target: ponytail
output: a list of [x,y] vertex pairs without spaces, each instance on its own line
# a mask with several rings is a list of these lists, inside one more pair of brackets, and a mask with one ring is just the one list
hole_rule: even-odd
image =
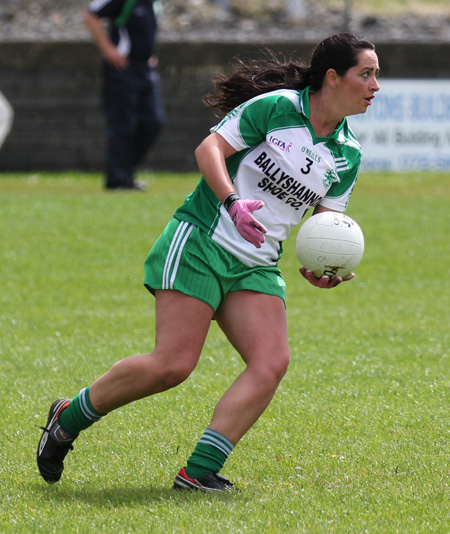
[[254,60],[247,63],[236,57],[237,68],[229,75],[221,74],[213,78],[212,82],[215,86],[215,92],[204,96],[203,101],[207,107],[214,108],[219,111],[219,115],[223,116],[241,104],[256,96],[280,89],[303,89],[309,84],[310,68],[300,62],[281,60],[277,58],[274,52],[266,50],[266,57],[261,60]]

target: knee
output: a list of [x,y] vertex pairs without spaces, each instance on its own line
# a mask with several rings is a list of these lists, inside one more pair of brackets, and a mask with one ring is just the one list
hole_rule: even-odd
[[195,367],[197,359],[185,354],[175,358],[162,354],[144,354],[133,357],[127,358],[118,362],[112,367],[110,372],[118,381],[129,384],[130,389],[133,387],[140,392],[140,396],[142,397],[165,391],[179,385],[189,377]]
[[277,382],[280,382],[285,375],[288,369],[290,361],[290,354],[289,352],[285,354],[279,354],[274,362],[273,361],[270,367],[270,371]]
[[288,352],[283,354],[279,353],[274,357],[268,360],[265,364],[259,363],[256,364],[253,369],[257,376],[257,378],[261,385],[265,385],[271,389],[279,384],[286,373],[288,369],[290,361],[290,354]]
[[193,370],[193,367],[186,365],[178,365],[180,364],[166,367],[163,369],[161,371],[159,379],[161,385],[164,390],[173,388],[179,385],[185,381],[189,377]]
[[182,383],[190,376],[194,369],[198,358],[186,355],[180,355],[176,358],[163,358],[159,359],[156,366],[152,366],[152,372],[156,374],[156,380],[159,384],[159,389],[162,391],[175,387]]

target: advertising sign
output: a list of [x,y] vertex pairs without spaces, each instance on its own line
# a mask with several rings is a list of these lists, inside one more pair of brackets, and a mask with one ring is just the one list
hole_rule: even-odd
[[349,123],[361,144],[363,151],[362,170],[450,170],[450,80],[409,80],[379,79],[380,90],[365,114],[349,117]]

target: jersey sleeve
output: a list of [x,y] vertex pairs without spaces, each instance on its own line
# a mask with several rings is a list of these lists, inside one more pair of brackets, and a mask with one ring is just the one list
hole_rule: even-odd
[[354,162],[352,168],[344,174],[343,172],[340,176],[340,181],[333,184],[330,188],[325,196],[320,203],[321,206],[340,212],[345,212],[352,193],[355,187],[360,168],[360,157],[358,162]]
[[279,116],[294,112],[294,105],[291,100],[278,94],[263,94],[252,99],[231,111],[220,123],[211,129],[211,131],[220,134],[235,150],[240,151],[257,145],[266,139],[266,135],[271,129]]
[[320,203],[324,207],[341,212],[345,211],[355,186],[359,174],[362,156],[361,147],[356,137],[348,124],[345,118],[338,139],[338,143],[332,151],[335,165],[335,169],[339,177],[338,181],[333,182],[327,193]]

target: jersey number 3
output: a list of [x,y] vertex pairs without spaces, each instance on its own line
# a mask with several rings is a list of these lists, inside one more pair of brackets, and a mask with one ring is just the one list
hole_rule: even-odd
[[303,174],[305,175],[310,173],[312,164],[313,164],[313,160],[307,157],[306,160],[306,168],[302,168],[300,169],[302,173]]

